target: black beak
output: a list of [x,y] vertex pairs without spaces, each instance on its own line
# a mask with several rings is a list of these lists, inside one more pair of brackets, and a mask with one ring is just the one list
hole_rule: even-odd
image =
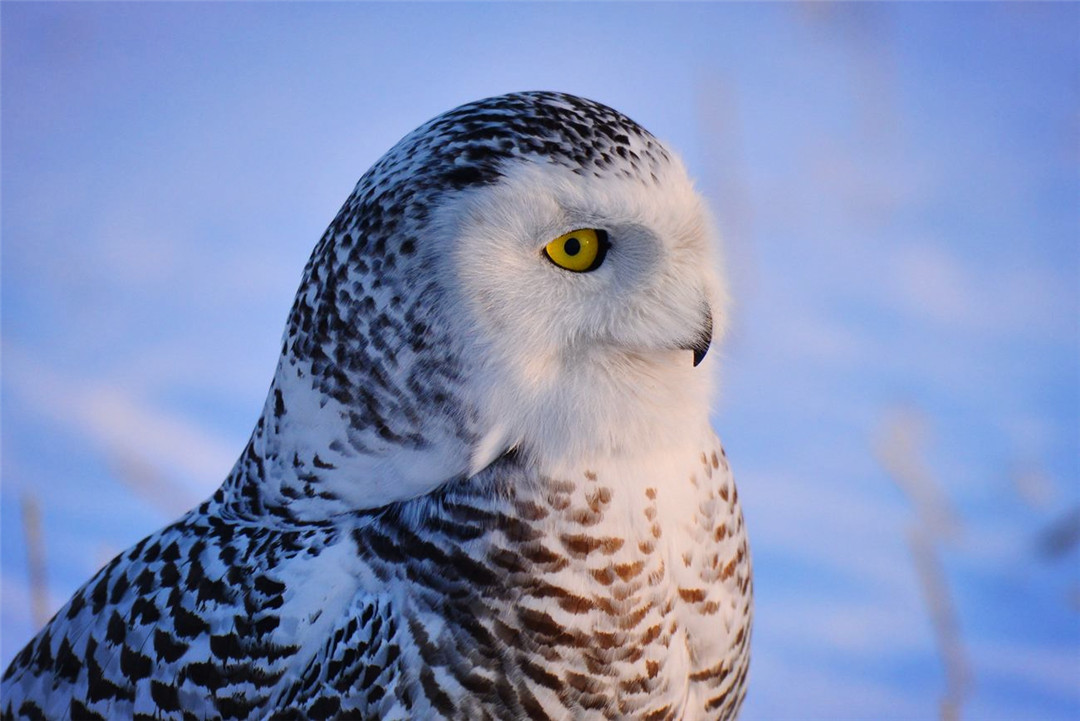
[[704,321],[696,337],[692,343],[685,348],[693,351],[693,363],[694,367],[698,366],[705,357],[710,347],[713,333],[713,324],[711,311],[706,305],[705,312]]

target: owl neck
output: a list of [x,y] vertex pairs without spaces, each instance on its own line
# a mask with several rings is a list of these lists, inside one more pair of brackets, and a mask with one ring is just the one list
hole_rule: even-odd
[[541,463],[561,467],[586,461],[602,462],[608,459],[634,460],[680,446],[689,439],[698,439],[709,427],[709,411],[713,389],[711,359],[696,368],[688,351],[632,355],[592,348],[588,353],[565,357],[554,355],[543,361],[534,360],[526,372],[505,363],[503,367],[512,369],[513,375],[493,384],[486,401],[486,427],[501,428],[505,446],[518,448]]
[[689,356],[657,368],[657,358],[621,359],[618,367],[597,363],[563,381],[522,388],[499,384],[511,393],[492,392],[475,421],[448,422],[446,415],[411,413],[414,431],[408,435],[372,426],[357,402],[346,403],[323,391],[307,367],[285,356],[280,363],[259,420],[244,451],[222,489],[234,514],[316,524],[429,494],[440,487],[474,475],[511,449],[533,462],[541,472],[610,464],[629,467],[676,448],[700,443],[709,431],[708,411],[711,386],[709,370],[691,366]]
[[[412,426],[384,424],[393,409],[390,400],[401,395],[399,388],[368,386],[367,391],[381,400],[351,398],[342,387],[327,393],[325,379],[311,372],[311,365],[283,355],[265,403],[263,413],[222,491],[233,514],[319,523],[359,512],[368,511],[431,492],[446,482],[467,475],[471,447],[475,440],[464,423],[452,423],[439,415],[406,413]],[[382,408],[371,410],[374,402],[382,402]]]

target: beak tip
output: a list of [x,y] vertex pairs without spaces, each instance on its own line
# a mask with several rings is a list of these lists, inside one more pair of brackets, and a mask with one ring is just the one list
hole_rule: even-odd
[[711,310],[706,304],[704,323],[696,343],[692,346],[693,354],[693,364],[695,368],[703,361],[710,347],[713,334],[713,320]]
[[680,350],[689,350],[693,352],[693,366],[696,367],[702,363],[710,348],[713,335],[713,320],[711,310],[705,303],[703,316],[698,327],[696,335],[693,340],[678,346]]
[[702,347],[695,347],[693,350],[693,366],[696,367],[703,361],[708,351],[708,343]]

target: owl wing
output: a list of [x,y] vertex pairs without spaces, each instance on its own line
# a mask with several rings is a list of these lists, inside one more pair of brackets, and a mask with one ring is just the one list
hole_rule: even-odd
[[[314,584],[288,582],[296,561],[308,562],[334,543],[333,531],[276,531],[227,523],[218,517],[194,511],[176,523],[152,535],[114,559],[83,586],[11,663],[2,680],[4,718],[46,718],[109,719],[151,714],[157,719],[183,719],[187,712],[201,718],[246,718],[266,707],[298,660],[315,651],[313,635],[303,633],[307,600],[297,604],[298,588],[312,588]],[[342,593],[355,595],[355,585]]]
[[409,719],[408,709],[401,708],[396,686],[402,677],[398,663],[402,653],[402,643],[398,631],[398,618],[388,597],[362,592],[356,595],[346,612],[337,621],[320,646],[304,665],[284,679],[268,708],[275,710],[275,719],[320,719],[350,717],[390,719],[395,718]]

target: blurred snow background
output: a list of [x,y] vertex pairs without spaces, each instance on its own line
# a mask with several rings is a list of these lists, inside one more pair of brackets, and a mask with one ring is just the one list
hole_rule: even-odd
[[308,253],[362,172],[401,136],[430,117],[463,102],[515,89],[559,89],[593,98],[622,110],[680,150],[723,229],[736,304],[714,420],[735,467],[752,537],[756,569],[757,621],[746,719],[1080,719],[1080,94],[1080,4],[406,4],[69,4],[4,2],[1,6],[2,394],[0,662],[5,665],[49,614],[104,561],[210,493],[229,470],[262,406],[286,314]]

